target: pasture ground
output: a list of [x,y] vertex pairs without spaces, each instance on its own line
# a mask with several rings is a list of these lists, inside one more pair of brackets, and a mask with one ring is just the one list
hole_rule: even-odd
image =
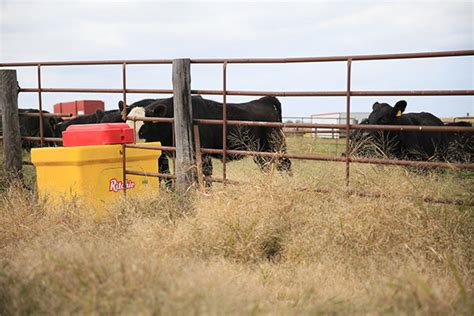
[[[473,174],[454,171],[424,171],[395,167],[351,164],[351,189],[384,194],[381,199],[345,195],[344,164],[293,160],[294,177],[276,174],[262,175],[250,158],[229,164],[229,178],[246,181],[243,185],[215,186],[208,192],[194,192],[188,200],[163,190],[160,194],[118,202],[110,207],[110,216],[98,223],[71,202],[50,212],[51,207],[36,199],[33,191],[4,184],[0,194],[0,314],[239,314],[371,314],[472,315],[474,311],[474,215],[472,207],[424,203],[423,197],[460,199],[473,202]],[[331,144],[315,144],[310,139],[292,138],[287,141],[292,152],[331,151]],[[220,177],[221,165],[215,162],[215,174]],[[330,189],[332,193],[317,193],[314,189]]]

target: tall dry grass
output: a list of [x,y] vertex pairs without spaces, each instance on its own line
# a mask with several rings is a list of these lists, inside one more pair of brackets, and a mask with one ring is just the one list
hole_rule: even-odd
[[[222,187],[216,184],[210,191],[193,193],[189,198],[181,198],[170,192],[119,202],[110,208],[110,215],[101,222],[96,222],[72,203],[62,206],[54,213],[30,191],[13,186],[0,194],[0,314],[187,314],[373,314],[472,315],[474,311],[473,277],[474,261],[473,245],[474,219],[472,207],[423,203],[422,196],[428,195],[440,198],[454,197],[473,202],[473,178],[454,172],[419,174],[406,169],[377,166],[352,167],[352,189],[376,191],[385,194],[383,198],[366,198],[345,195],[343,165],[322,163],[294,162],[295,177],[255,174],[250,181],[248,172],[256,168],[250,160],[231,164],[229,174],[248,181],[245,185]],[[333,193],[321,194],[312,189],[330,188]]]

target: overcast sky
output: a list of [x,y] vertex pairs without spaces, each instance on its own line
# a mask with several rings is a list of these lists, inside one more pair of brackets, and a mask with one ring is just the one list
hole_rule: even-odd
[[[418,52],[474,49],[473,1],[316,1],[308,2],[288,1],[284,2],[266,1],[202,1],[172,2],[150,1],[45,1],[0,0],[0,62],[117,59],[129,59],[259,57],[297,57]],[[441,59],[353,62],[352,90],[474,89],[474,57],[454,57]],[[299,91],[344,90],[346,85],[346,63],[255,65],[228,65],[228,90],[268,90]],[[51,67],[43,69],[42,87],[121,88],[121,66]],[[474,96],[447,97],[404,97],[408,102],[407,112],[428,111],[440,116],[461,116],[474,113]],[[306,116],[316,113],[345,111],[345,98],[334,97],[320,98],[280,97],[285,116]],[[171,88],[171,66],[128,66],[127,83],[132,88]],[[222,65],[192,65],[192,89],[222,89]],[[43,94],[43,106],[50,111],[55,102],[85,99],[103,99],[107,108],[115,108],[121,95],[83,94]],[[395,103],[400,97],[352,97],[353,111],[370,111],[374,101]],[[19,68],[19,80],[22,87],[36,87],[36,68]],[[20,107],[37,107],[37,95],[24,93],[20,95]],[[144,95],[128,95],[129,102],[150,96]],[[234,97],[229,100],[240,102],[254,97]],[[218,101],[220,96],[211,96]]]

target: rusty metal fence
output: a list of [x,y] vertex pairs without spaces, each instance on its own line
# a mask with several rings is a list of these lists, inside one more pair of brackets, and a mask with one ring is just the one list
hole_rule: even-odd
[[[396,54],[341,56],[297,58],[215,59],[191,59],[191,64],[222,64],[222,90],[191,90],[192,94],[211,95],[223,95],[223,120],[215,120],[195,119],[193,124],[218,124],[223,126],[223,149],[196,148],[197,153],[221,154],[223,158],[223,171],[222,178],[209,179],[216,182],[233,183],[227,176],[226,158],[228,154],[234,155],[300,159],[341,162],[345,163],[345,177],[348,185],[350,176],[350,163],[374,164],[449,168],[453,167],[470,170],[474,170],[474,164],[470,163],[465,164],[441,162],[384,159],[350,157],[350,150],[349,137],[345,139],[345,157],[302,154],[294,153],[276,153],[249,151],[231,150],[227,149],[226,137],[228,125],[277,127],[282,128],[327,128],[345,131],[345,135],[349,135],[351,130],[407,131],[430,132],[474,132],[474,127],[457,127],[370,125],[350,124],[351,104],[351,97],[370,96],[474,96],[474,90],[407,90],[385,91],[355,91],[351,89],[352,63],[360,61],[430,58],[440,58],[462,56],[474,56],[474,50]],[[127,88],[127,65],[143,65],[172,64],[173,59],[158,59],[156,60],[119,60],[39,62],[0,63],[0,67],[37,67],[38,88],[19,88],[19,92],[26,93],[38,93],[39,103],[39,113],[27,114],[31,116],[39,116],[40,124],[40,137],[22,137],[26,140],[39,140],[42,146],[45,141],[54,142],[62,142],[61,138],[44,137],[43,126],[43,118],[52,115],[62,116],[58,114],[43,114],[42,93],[103,93],[122,94],[124,103],[127,104],[127,94],[174,94],[172,89],[133,89]],[[240,91],[227,89],[228,66],[232,64],[274,64],[297,63],[324,63],[327,62],[346,62],[346,90],[342,91]],[[272,122],[236,121],[227,119],[227,96],[259,96],[294,97],[346,97],[346,124],[281,123]],[[41,86],[41,71],[43,67],[66,66],[87,66],[90,65],[117,65],[122,66],[122,89],[64,88],[46,88]],[[123,148],[123,173],[124,183],[127,174],[152,176],[175,179],[175,175],[128,170],[126,166],[126,148],[138,148],[156,150],[175,151],[177,147],[169,146],[151,146],[144,144],[125,144]],[[127,117],[133,121],[158,122],[174,122],[173,118]],[[198,133],[198,128],[194,129]]]

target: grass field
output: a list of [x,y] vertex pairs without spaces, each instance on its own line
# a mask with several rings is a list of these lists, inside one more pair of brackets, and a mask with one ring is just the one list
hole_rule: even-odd
[[[473,174],[450,170],[440,172],[371,165],[351,165],[351,190],[384,194],[381,199],[345,195],[345,164],[293,160],[294,175],[261,174],[250,158],[228,164],[228,177],[246,182],[241,185],[215,185],[210,191],[193,193],[185,199],[166,191],[137,200],[129,199],[110,206],[110,216],[98,223],[72,203],[64,205],[52,213],[49,206],[36,199],[34,191],[5,185],[0,194],[0,314],[179,314],[281,314],[367,314],[474,315],[474,215],[472,207],[464,205],[426,204],[422,197],[460,199],[473,203]],[[288,147],[293,152],[335,153],[335,144],[303,138],[288,138]],[[215,161],[215,174],[220,178],[221,164]],[[332,193],[318,194],[316,189],[330,189]],[[338,156],[343,150],[344,140],[338,148]],[[32,180],[31,169],[25,173]]]

